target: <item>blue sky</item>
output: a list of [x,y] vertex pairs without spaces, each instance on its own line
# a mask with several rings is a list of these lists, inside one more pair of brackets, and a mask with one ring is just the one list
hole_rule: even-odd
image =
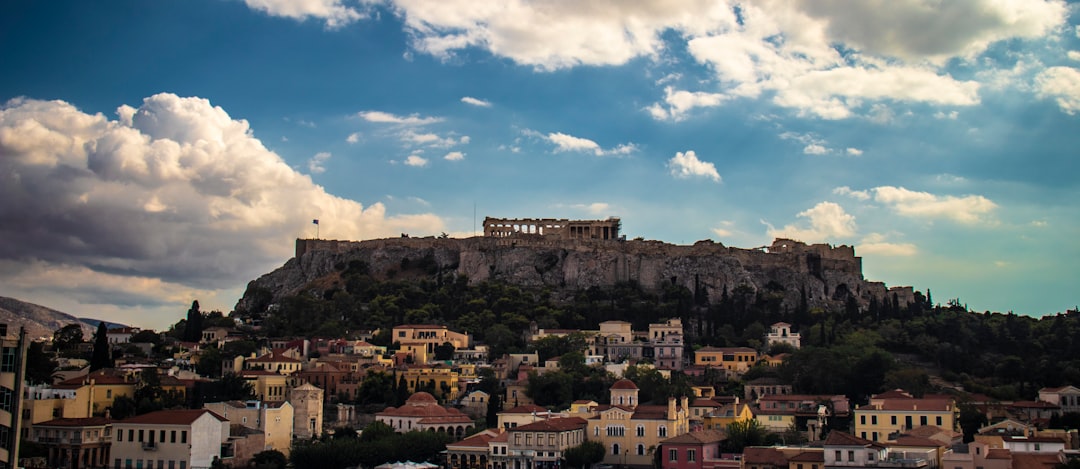
[[77,314],[160,328],[181,318],[191,300],[228,312],[248,281],[286,262],[295,237],[313,237],[315,217],[323,238],[368,239],[401,234],[470,236],[483,216],[591,218],[621,217],[626,235],[685,245],[705,238],[744,248],[768,245],[774,237],[856,246],[867,279],[931,290],[937,303],[956,297],[973,309],[1043,315],[1075,307],[1080,279],[1080,187],[1080,8],[1074,3],[1036,0],[754,1],[647,1],[193,0],[36,3],[18,0],[0,5],[0,235],[0,293]]

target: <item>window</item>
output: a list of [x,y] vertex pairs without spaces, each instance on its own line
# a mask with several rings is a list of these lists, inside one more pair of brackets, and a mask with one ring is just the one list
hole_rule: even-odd
[[620,453],[620,448],[619,444],[615,443],[617,444],[613,444],[612,449],[612,454],[615,455],[619,455]]
[[926,426],[928,423],[928,417],[926,416],[920,416],[920,425],[922,426]]
[[639,444],[638,443],[636,452],[638,456],[642,456],[645,455],[645,447],[643,444]]
[[905,429],[910,429],[914,426],[912,424],[913,420],[913,416],[905,416]]
[[850,462],[854,462],[855,458],[855,453],[853,450],[849,450],[848,453],[848,461]]
[[159,441],[160,443],[164,443],[166,434],[165,430],[160,430],[159,433]]
[[839,462],[842,461],[841,451],[840,450],[836,450],[834,456],[835,461]]
[[687,461],[690,462],[695,462],[696,460],[696,450],[692,449],[688,449],[687,452]]
[[873,425],[877,425],[877,417],[878,416],[874,415],[872,416],[871,417],[871,424]]
[[891,415],[891,425],[896,425],[897,423],[897,416],[893,415],[892,417]]
[[645,435],[645,430],[644,426],[640,425],[638,425],[636,431],[636,436],[640,437],[644,437]]
[[669,461],[674,462],[678,461],[677,453],[677,449],[670,449],[669,452]]
[[135,440],[134,435],[134,431],[133,429],[129,429],[128,432],[128,441],[130,442],[134,442]]
[[1034,450],[1036,451],[1040,451],[1041,447],[1042,446],[1038,443],[1035,443],[1034,446]]
[[943,420],[941,416],[937,416],[935,419],[936,425],[940,427],[941,426],[943,425]]
[[123,434],[122,430],[117,432],[117,440],[118,442],[122,442],[123,440]]
[[176,431],[174,430],[173,429],[170,433],[170,443],[176,443]]
[[14,347],[3,347],[2,352],[2,357],[0,357],[0,372],[8,372],[12,373],[16,371],[17,356],[18,348]]
[[667,433],[666,426],[659,426],[658,429],[658,436],[661,437],[666,437]]
[[[186,445],[187,441],[187,431],[182,429],[181,434],[181,443]],[[182,466],[181,468],[182,469],[186,469]],[[181,462],[183,466],[184,462]]]
[[144,442],[144,430],[142,429],[141,428],[138,432],[138,441],[140,442]]
[[862,425],[866,425],[866,417],[865,415],[861,415],[860,418],[860,424]]
[[875,453],[873,452],[868,452],[868,461],[874,461],[875,459]]
[[113,390],[109,389],[107,390],[106,391],[106,397],[108,398],[112,398],[112,391]]

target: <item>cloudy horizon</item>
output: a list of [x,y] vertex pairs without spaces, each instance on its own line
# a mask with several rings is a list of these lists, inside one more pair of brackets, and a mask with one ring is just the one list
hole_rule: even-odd
[[856,247],[867,279],[932,291],[937,302],[958,298],[973,309],[1040,315],[1076,308],[1080,224],[1077,149],[1080,143],[1080,12],[1075,4],[1040,0],[870,3],[757,1],[534,2],[530,1],[171,0],[115,11],[69,0],[50,7],[25,2],[0,6],[0,59],[8,68],[0,81],[0,294],[75,314],[160,329],[181,319],[191,301],[228,313],[249,281],[283,264],[292,254],[294,237],[314,237],[317,218],[320,238],[348,239],[476,233],[476,217],[623,218],[624,233],[681,245],[706,238],[744,249],[767,245],[776,237]]

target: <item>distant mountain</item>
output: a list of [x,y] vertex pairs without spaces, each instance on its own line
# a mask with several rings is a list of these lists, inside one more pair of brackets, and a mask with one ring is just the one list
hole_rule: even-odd
[[20,325],[26,328],[28,338],[34,340],[51,337],[55,331],[69,324],[77,323],[82,325],[86,340],[91,340],[96,330],[97,320],[81,319],[66,313],[36,304],[29,303],[12,298],[0,296],[0,323],[8,324],[9,333],[16,333]]

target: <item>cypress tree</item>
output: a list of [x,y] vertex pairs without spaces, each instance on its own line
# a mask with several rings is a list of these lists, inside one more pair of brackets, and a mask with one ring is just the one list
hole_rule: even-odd
[[95,340],[92,353],[90,365],[90,371],[94,371],[100,369],[113,367],[113,363],[111,359],[110,347],[108,343],[106,322],[99,322],[97,330],[95,334]]

